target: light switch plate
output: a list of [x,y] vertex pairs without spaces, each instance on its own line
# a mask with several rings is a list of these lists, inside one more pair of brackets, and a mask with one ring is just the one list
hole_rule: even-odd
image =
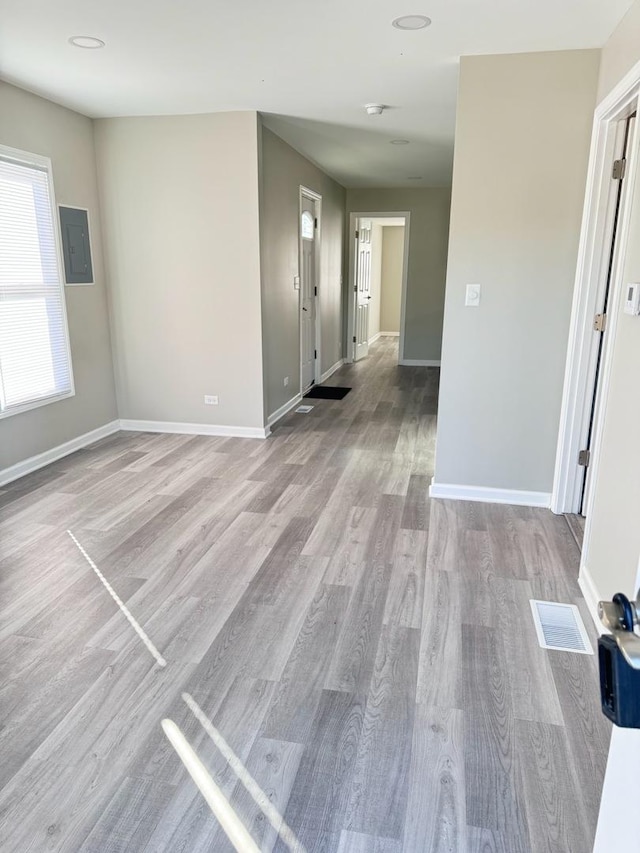
[[481,288],[480,284],[468,284],[466,287],[465,306],[475,307],[479,305],[480,301],[480,296]]

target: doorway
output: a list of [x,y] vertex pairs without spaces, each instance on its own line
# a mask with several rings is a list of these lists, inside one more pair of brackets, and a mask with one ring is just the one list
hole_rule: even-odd
[[565,514],[579,544],[588,542],[589,528],[588,520],[596,471],[602,417],[604,410],[610,370],[610,359],[620,307],[622,284],[621,280],[628,233],[631,195],[636,168],[636,110],[638,98],[637,88],[607,110],[606,104],[598,107],[587,188],[573,305],[551,507],[554,512]]
[[319,381],[320,359],[320,319],[318,283],[320,279],[319,273],[321,222],[321,196],[305,187],[300,187],[299,245],[300,294],[299,301],[300,355],[300,388],[303,395],[313,385]]
[[408,212],[350,213],[350,255],[349,262],[348,341],[346,361],[351,362],[360,360],[368,355],[370,345],[382,335],[391,335],[399,338],[398,361],[403,361],[405,307],[408,271],[409,234],[410,216]]

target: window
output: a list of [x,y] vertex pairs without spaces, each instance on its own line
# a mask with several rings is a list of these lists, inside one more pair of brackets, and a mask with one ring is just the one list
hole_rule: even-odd
[[301,235],[303,239],[310,240],[314,240],[314,216],[308,211],[303,211],[301,218]]
[[0,418],[74,394],[73,382],[55,213],[50,161],[46,158],[0,147]]

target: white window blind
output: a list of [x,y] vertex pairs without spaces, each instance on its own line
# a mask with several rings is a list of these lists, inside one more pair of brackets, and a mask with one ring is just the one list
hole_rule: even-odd
[[73,394],[73,385],[63,288],[54,220],[53,192],[49,166],[38,158],[31,162],[5,155],[0,149],[0,416],[8,415],[56,398]]

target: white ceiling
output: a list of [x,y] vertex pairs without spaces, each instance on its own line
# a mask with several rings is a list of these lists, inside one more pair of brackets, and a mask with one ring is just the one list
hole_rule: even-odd
[[[91,116],[174,114],[249,109],[263,112],[266,124],[346,186],[420,186],[449,184],[451,176],[458,60],[461,55],[601,47],[633,0],[337,0],[323,0],[315,5],[297,0],[69,0],[2,0],[0,7],[0,73],[3,78]],[[391,27],[393,18],[410,13],[430,15],[433,26],[413,33]],[[69,46],[69,36],[92,35],[107,41],[104,50],[90,51]],[[362,107],[370,101],[390,105],[381,117],[367,117]],[[410,145],[389,145],[391,138],[409,138]]]

